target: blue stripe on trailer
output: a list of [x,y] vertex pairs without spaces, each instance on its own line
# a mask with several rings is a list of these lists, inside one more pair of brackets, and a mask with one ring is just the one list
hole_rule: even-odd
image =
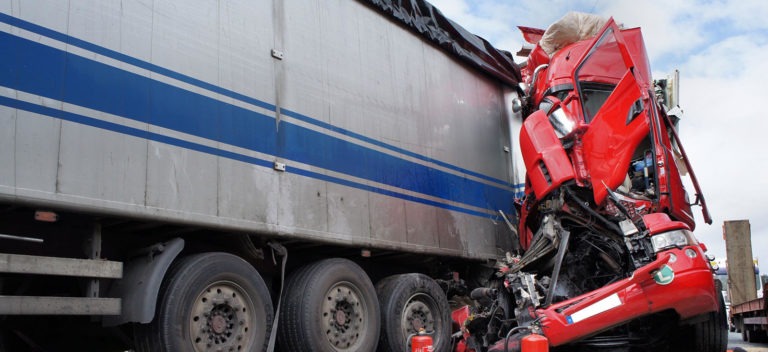
[[[136,58],[97,45],[8,15],[0,12],[0,22],[4,23],[69,44],[144,69],[235,99],[269,110],[276,111],[275,105],[220,87]],[[502,186],[521,187],[521,184],[513,185],[508,182],[447,163],[385,143],[327,123],[281,107],[281,111],[287,115],[303,121],[384,148],[447,168],[489,181],[497,183]]]
[[[322,168],[359,178],[455,202],[493,211],[500,209],[508,212],[513,211],[511,191],[403,159],[291,123],[281,122],[279,128],[272,117],[217,100],[25,39],[0,32],[0,85],[14,89],[204,138]],[[203,152],[220,155],[210,149]],[[121,129],[105,128],[124,133]],[[444,208],[453,207],[441,203]]]
[[[0,105],[72,122],[132,136],[163,143],[243,162],[258,166],[270,168],[273,166],[272,162],[265,160],[219,149],[172,137],[84,116],[56,109],[14,99],[0,96]],[[481,217],[489,217],[489,214],[414,196],[400,193],[307,170],[295,168],[290,168],[285,171],[295,174],[359,189],[441,208]]]

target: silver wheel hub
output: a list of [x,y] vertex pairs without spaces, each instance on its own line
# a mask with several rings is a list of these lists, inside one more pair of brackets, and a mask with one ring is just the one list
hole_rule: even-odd
[[365,308],[361,301],[361,294],[355,287],[347,283],[339,283],[330,288],[324,298],[322,309],[323,329],[330,344],[337,351],[355,351],[357,343],[365,325],[364,318],[366,315]]
[[404,308],[402,317],[401,326],[406,331],[406,336],[417,333],[422,328],[430,332],[435,330],[435,318],[429,303],[434,303],[430,298],[424,302],[425,297],[416,296],[410,299]]
[[251,315],[254,309],[244,290],[236,284],[229,282],[219,282],[211,285],[202,292],[193,304],[188,326],[194,350],[198,352],[207,351],[248,351],[253,340]]

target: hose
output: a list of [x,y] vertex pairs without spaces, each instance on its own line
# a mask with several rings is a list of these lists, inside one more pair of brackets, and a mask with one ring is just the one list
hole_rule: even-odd
[[512,333],[516,331],[526,329],[530,330],[531,328],[528,326],[519,326],[521,327],[516,327],[510,330],[507,334],[504,341],[504,350],[505,352],[509,352],[508,347],[508,341]]

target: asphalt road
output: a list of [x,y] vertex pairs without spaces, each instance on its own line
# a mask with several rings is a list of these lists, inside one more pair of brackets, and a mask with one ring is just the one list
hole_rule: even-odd
[[728,341],[728,348],[731,349],[736,347],[740,347],[744,349],[748,352],[768,352],[768,344],[764,343],[752,343],[744,342],[741,337],[741,333],[729,332]]

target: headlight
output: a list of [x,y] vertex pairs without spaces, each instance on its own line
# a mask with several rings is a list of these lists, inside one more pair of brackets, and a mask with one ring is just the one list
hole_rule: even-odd
[[563,138],[570,134],[574,129],[576,124],[574,120],[569,117],[561,108],[557,108],[549,114],[548,118],[554,129],[558,138]]
[[652,235],[651,239],[654,250],[657,253],[663,250],[676,247],[678,248],[695,244],[691,233],[687,230],[676,230],[674,231],[653,235]]

